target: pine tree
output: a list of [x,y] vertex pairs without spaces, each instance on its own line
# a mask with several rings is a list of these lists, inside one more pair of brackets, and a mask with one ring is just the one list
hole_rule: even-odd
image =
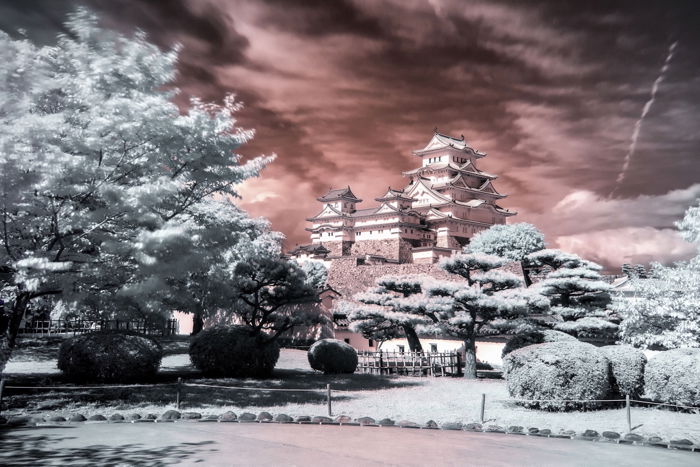
[[622,265],[621,269],[623,274],[629,277],[631,277],[634,273],[634,268],[631,264],[627,263],[626,263]]
[[645,266],[641,264],[637,264],[635,265],[634,266],[634,273],[636,277],[643,278],[647,278],[647,270]]
[[318,301],[318,290],[313,278],[308,277],[302,268],[294,261],[285,259],[278,255],[265,253],[253,249],[243,256],[233,268],[229,283],[233,300],[228,307],[221,306],[223,316],[248,326],[256,333],[267,340],[275,340],[283,334],[297,326],[310,326],[318,324],[325,324],[325,318],[313,309],[294,307],[290,308],[288,305],[313,303]]
[[513,224],[495,225],[486,230],[480,232],[472,238],[467,248],[468,252],[488,254],[519,262],[521,266],[525,284],[528,288],[532,283],[529,270],[530,266],[527,261],[528,255],[537,251],[541,250],[545,247],[544,236],[535,226],[527,223],[517,223]]
[[353,298],[362,305],[346,303],[341,305],[338,311],[347,313],[353,330],[362,333],[364,337],[381,341],[402,336],[406,337],[411,352],[419,352],[423,350],[416,328],[423,325],[428,325],[436,320],[435,316],[420,305],[426,302],[423,292],[423,285],[427,278],[422,276],[414,275],[395,276],[387,275],[377,279],[375,287],[363,293],[356,294]]
[[556,250],[543,250],[528,256],[533,265],[548,266],[550,270],[544,279],[536,285],[543,295],[550,297],[552,305],[551,311],[563,322],[556,325],[555,329],[566,332],[578,337],[609,336],[614,334],[618,327],[614,322],[615,317],[607,314],[605,309],[611,302],[610,294],[611,286],[603,280],[600,274],[601,266],[581,258],[576,255]]
[[463,339],[465,348],[465,378],[476,378],[476,338],[485,328],[500,329],[512,328],[520,323],[535,309],[542,311],[548,307],[547,300],[533,290],[522,288],[523,281],[514,274],[497,270],[506,261],[495,256],[480,254],[459,254],[445,260],[440,264],[443,269],[462,278],[467,281],[435,281],[426,286],[426,293],[429,299],[424,307],[437,318],[432,326],[443,333]]

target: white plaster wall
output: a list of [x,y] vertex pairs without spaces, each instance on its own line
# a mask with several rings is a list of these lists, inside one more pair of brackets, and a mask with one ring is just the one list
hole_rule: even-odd
[[[477,360],[501,367],[502,363],[501,353],[505,344],[501,342],[481,341],[477,341],[476,345],[477,349]],[[424,351],[431,351],[431,344],[437,345],[437,352],[451,352],[459,350],[463,352],[463,342],[459,340],[421,337],[420,340]],[[393,339],[382,343],[381,350],[390,352],[399,351],[399,345],[403,345],[405,351],[409,351],[408,341],[403,337],[402,339]]]
[[373,347],[369,347],[369,341],[362,336],[362,335],[358,333],[352,332],[346,329],[334,329],[334,338],[343,341],[347,342],[354,348],[359,351],[377,351],[377,343],[373,341]]

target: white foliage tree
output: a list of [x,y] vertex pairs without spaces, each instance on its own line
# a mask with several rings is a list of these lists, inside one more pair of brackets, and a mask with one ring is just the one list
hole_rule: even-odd
[[544,279],[536,285],[543,295],[550,297],[552,305],[551,311],[563,321],[555,325],[555,329],[578,337],[611,336],[617,332],[616,316],[610,316],[606,309],[611,300],[610,295],[611,285],[604,281],[600,273],[602,266],[583,259],[574,254],[550,249],[536,252],[528,256],[528,261],[537,266],[547,266],[549,271]]
[[360,304],[347,302],[339,305],[338,311],[346,314],[351,322],[351,329],[362,334],[366,337],[381,341],[396,337],[406,337],[411,352],[419,352],[423,350],[416,328],[434,323],[437,319],[433,313],[425,308],[425,297],[423,293],[424,283],[427,277],[416,275],[410,275],[398,276],[388,275],[376,279],[376,287],[372,288],[365,292],[357,294],[353,297]]
[[476,378],[476,339],[479,334],[487,329],[504,330],[526,325],[526,317],[533,312],[542,312],[548,308],[548,300],[535,290],[523,288],[523,281],[513,273],[496,270],[506,262],[499,257],[482,254],[460,254],[442,261],[440,265],[446,271],[464,278],[467,282],[436,281],[425,287],[429,300],[425,307],[437,317],[434,328],[445,334],[460,338],[464,341],[465,351],[465,378]]
[[[614,302],[614,307],[623,317],[620,334],[623,342],[642,348],[659,348],[666,349],[686,347],[700,347],[700,254],[690,260],[670,266],[664,266],[657,263],[652,265],[648,278],[632,278],[631,284],[635,294],[631,297],[617,297]],[[700,243],[700,205],[688,209],[683,219],[676,224],[682,236],[690,242]]]
[[306,275],[308,282],[317,290],[323,289],[327,282],[328,273],[328,269],[322,262],[310,260],[309,261],[305,261],[300,264],[301,268]]
[[[157,265],[162,255],[181,258],[184,272],[196,261],[197,242],[213,244],[212,237],[193,235],[197,218],[212,195],[236,196],[235,185],[257,174],[272,158],[259,158],[242,165],[234,150],[251,138],[253,133],[236,127],[233,116],[240,106],[229,96],[222,105],[205,104],[193,98],[187,109],[179,109],[171,100],[177,90],[171,87],[178,51],[162,52],[139,33],[129,38],[100,28],[95,17],[80,9],[65,23],[70,34],[60,36],[54,46],[38,47],[25,40],[15,40],[0,31],[0,235],[0,275],[4,311],[0,341],[0,371],[9,357],[21,319],[33,300],[52,295],[82,311],[89,310],[105,315],[128,312],[143,316],[160,312],[151,301],[137,298],[157,296],[162,285],[173,269]],[[266,230],[228,206],[228,229],[260,232]]]
[[513,261],[518,261],[521,265],[525,284],[528,288],[532,283],[529,273],[528,255],[545,248],[544,235],[534,225],[527,223],[511,224],[495,225],[486,230],[480,232],[472,238],[467,248],[469,252],[493,255]]

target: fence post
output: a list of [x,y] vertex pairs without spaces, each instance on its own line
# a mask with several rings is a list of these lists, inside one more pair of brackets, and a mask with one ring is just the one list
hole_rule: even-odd
[[182,378],[178,376],[177,384],[177,388],[176,401],[177,408],[179,411],[181,404],[181,394],[182,382]]
[[327,384],[327,397],[328,415],[329,417],[332,416],[331,389],[330,384]]
[[0,413],[2,413],[2,407],[3,395],[5,383],[5,379],[3,378],[4,379],[0,379]]
[[485,404],[486,394],[482,393],[481,397],[480,414],[480,423],[484,424],[485,414]]
[[626,394],[626,413],[628,429],[628,433],[631,433],[632,431],[631,417],[630,396]]

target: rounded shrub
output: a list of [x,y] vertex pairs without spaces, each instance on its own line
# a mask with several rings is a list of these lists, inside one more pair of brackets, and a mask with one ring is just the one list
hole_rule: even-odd
[[646,357],[642,351],[633,347],[626,345],[612,345],[599,348],[610,362],[611,388],[611,396],[616,397],[628,395],[633,398],[637,398],[642,395],[644,386],[644,369],[647,361]]
[[280,349],[277,341],[271,341],[263,334],[255,333],[251,328],[244,326],[218,326],[201,331],[192,338],[189,350],[190,358],[194,366],[209,376],[236,377],[267,377],[271,374],[279,357]]
[[686,349],[676,349],[660,352],[649,359],[645,367],[644,380],[645,397],[655,401],[667,403],[691,406],[700,406],[700,349]]
[[358,363],[358,358],[356,350],[348,344],[342,341],[334,339],[323,339],[314,343],[310,348],[307,355],[311,368],[327,374],[334,373],[354,373]]
[[151,379],[157,373],[162,357],[162,348],[159,343],[152,339],[147,337],[131,334],[112,332],[98,332],[76,336],[64,341],[59,350],[57,366],[65,375],[68,379],[79,382],[137,382]]
[[568,334],[558,331],[546,329],[547,330],[536,330],[520,333],[510,338],[506,343],[502,351],[502,355],[503,357],[513,351],[527,346],[549,342],[573,341],[577,341],[576,338]]
[[598,403],[585,401],[605,399],[610,390],[609,371],[609,360],[595,346],[577,341],[536,344],[516,350],[507,355],[504,361],[504,372],[510,396],[517,399],[533,400],[521,402],[524,406],[549,410],[566,410],[597,407]]

